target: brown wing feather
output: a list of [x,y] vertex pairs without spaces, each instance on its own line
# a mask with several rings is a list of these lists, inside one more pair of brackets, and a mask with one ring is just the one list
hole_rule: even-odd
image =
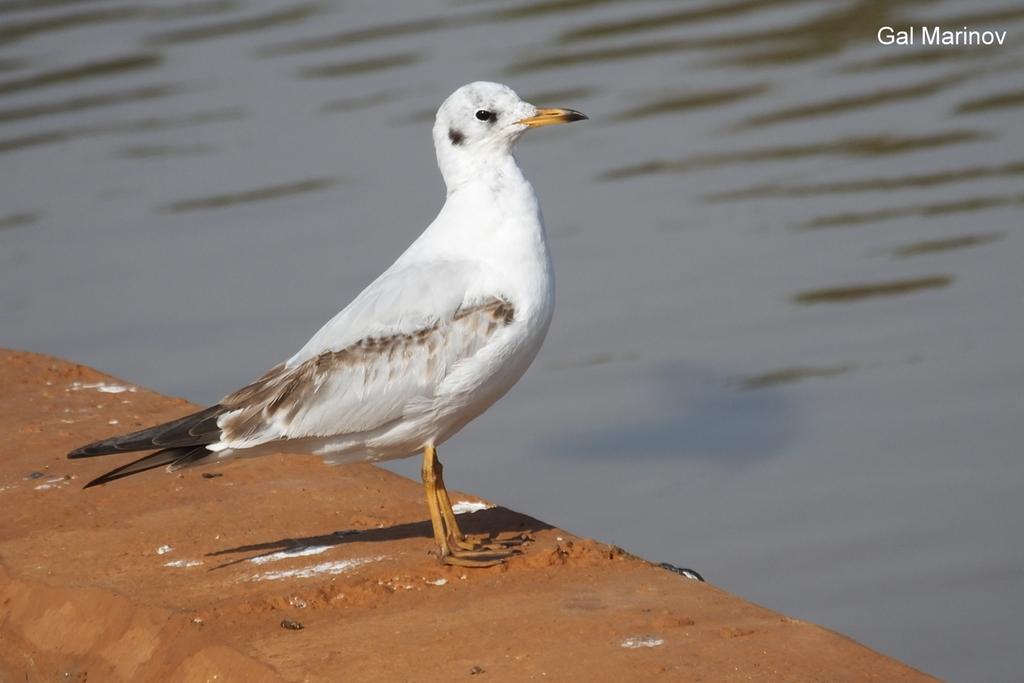
[[[290,369],[282,363],[253,383],[225,397],[220,403],[227,413],[221,421],[224,442],[243,441],[263,432],[274,419],[290,422],[306,406],[314,394],[335,373],[345,369],[363,368],[365,373],[376,372],[372,365],[384,355],[388,359],[417,350],[425,350],[429,357],[424,371],[432,373],[446,327],[458,322],[464,328],[478,333],[465,336],[473,340],[455,351],[456,360],[472,355],[497,329],[513,322],[516,313],[513,305],[505,299],[494,297],[479,304],[459,308],[450,319],[411,332],[377,337],[367,337],[340,350],[324,352]],[[363,381],[373,378],[366,374]]]

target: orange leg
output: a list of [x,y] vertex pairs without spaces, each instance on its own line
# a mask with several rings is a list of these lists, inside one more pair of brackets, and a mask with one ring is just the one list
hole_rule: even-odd
[[435,539],[438,545],[441,561],[447,564],[470,567],[486,567],[502,563],[510,556],[518,552],[509,547],[522,542],[518,540],[508,544],[477,544],[468,540],[459,528],[443,478],[443,467],[437,457],[434,446],[425,446],[422,469],[422,478]]

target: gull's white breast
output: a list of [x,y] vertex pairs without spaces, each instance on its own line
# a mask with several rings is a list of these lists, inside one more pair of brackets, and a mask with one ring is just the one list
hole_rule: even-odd
[[438,218],[395,265],[400,268],[406,262],[454,261],[473,264],[463,297],[466,303],[497,296],[508,301],[514,311],[512,320],[476,353],[456,364],[437,386],[435,395],[430,399],[418,398],[409,403],[404,422],[369,444],[374,452],[392,451],[382,457],[402,457],[426,443],[440,444],[497,401],[523,376],[541,348],[554,312],[554,275],[540,209],[532,187],[514,164],[497,187],[488,184],[462,189],[450,196]]

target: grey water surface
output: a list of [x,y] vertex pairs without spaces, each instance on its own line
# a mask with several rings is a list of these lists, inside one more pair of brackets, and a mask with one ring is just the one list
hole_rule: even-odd
[[[433,111],[452,89],[475,78],[506,81],[536,104],[580,108],[591,121],[529,134],[518,155],[542,197],[558,274],[558,310],[545,348],[526,377],[502,402],[442,448],[449,484],[658,561],[694,567],[718,585],[770,607],[833,628],[938,676],[963,681],[1018,681],[1024,662],[1020,641],[1024,586],[1022,417],[1024,305],[1024,6],[1010,1],[761,0],[432,0],[419,2],[219,0],[0,0],[0,344],[65,356],[161,391],[211,403],[289,355],[377,274],[424,228],[444,200],[429,133]],[[1003,47],[882,47],[874,38],[879,26],[936,25],[1008,31]],[[415,477],[415,461],[395,468]]]

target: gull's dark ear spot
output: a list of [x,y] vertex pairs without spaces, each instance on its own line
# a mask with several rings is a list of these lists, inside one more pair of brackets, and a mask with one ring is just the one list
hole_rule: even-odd
[[448,136],[450,140],[453,145],[457,146],[462,144],[465,138],[464,134],[460,131],[451,127],[448,132]]

